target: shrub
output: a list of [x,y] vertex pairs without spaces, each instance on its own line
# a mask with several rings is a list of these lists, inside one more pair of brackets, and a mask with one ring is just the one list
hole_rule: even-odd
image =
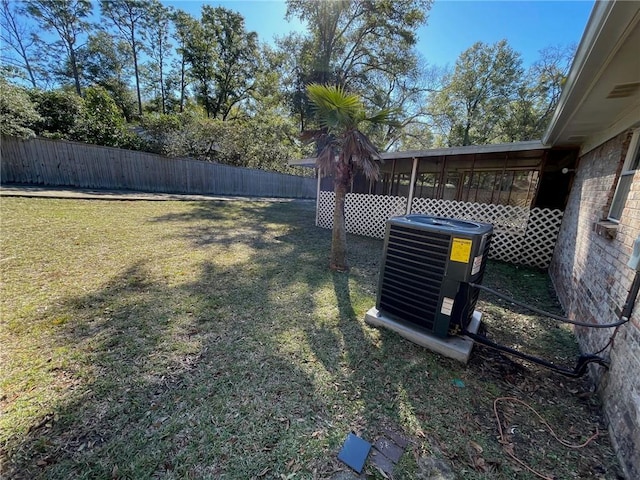
[[34,127],[41,118],[30,99],[26,90],[20,87],[10,84],[0,77],[0,134],[22,138],[27,138],[35,136]]
[[42,118],[36,125],[36,133],[42,136],[52,138],[62,138],[64,139],[73,138],[80,122],[81,122],[84,108],[84,102],[82,98],[75,93],[62,90],[46,91],[39,91],[35,90],[31,92],[31,98],[35,105],[38,112]]
[[126,143],[127,139],[130,135],[125,125],[125,120],[120,110],[112,98],[104,88],[99,86],[85,88],[84,106],[81,120],[76,133],[75,139],[99,145],[119,147]]

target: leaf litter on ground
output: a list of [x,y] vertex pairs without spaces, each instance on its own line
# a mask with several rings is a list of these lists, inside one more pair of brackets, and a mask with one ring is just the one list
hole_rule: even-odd
[[[396,468],[393,478],[412,478],[437,464],[463,479],[531,479],[535,477],[508,457],[505,448],[535,469],[558,478],[620,478],[621,473],[602,418],[601,406],[587,378],[569,379],[477,345],[467,366],[420,348],[393,333],[368,327],[363,321],[364,313],[375,304],[382,240],[349,235],[350,274],[337,274],[327,271],[331,232],[314,226],[314,205],[304,202],[127,202],[2,198],[1,283],[0,364],[0,474],[5,478],[330,478],[343,468],[335,457],[347,432],[358,431],[366,438],[378,438],[391,425],[410,441]],[[570,366],[579,352],[571,331],[482,294],[478,306],[490,339]],[[546,274],[529,269],[489,261],[483,283],[530,303],[543,303],[559,309]],[[504,404],[499,411],[508,439],[500,444],[492,404],[498,397],[516,397],[530,404],[559,432],[565,432],[572,443],[581,441],[598,429],[603,433],[583,449],[569,450],[556,442],[537,419],[521,406]],[[377,469],[365,465],[366,476],[384,478]]]

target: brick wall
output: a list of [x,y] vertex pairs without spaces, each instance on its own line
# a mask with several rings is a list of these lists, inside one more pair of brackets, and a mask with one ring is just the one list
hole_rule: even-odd
[[[640,173],[636,174],[618,228],[616,237],[612,239],[595,231],[594,224],[606,216],[631,138],[632,131],[626,131],[586,154],[580,159],[549,272],[561,303],[569,318],[596,323],[612,323],[619,320],[619,311],[625,303],[635,272],[626,265],[632,250],[633,243],[640,233]],[[591,373],[602,398],[611,436],[622,464],[629,478],[640,478],[640,299],[631,314],[631,322],[619,328],[613,347],[602,354],[610,359],[611,367],[608,371],[598,366],[592,368]],[[593,329],[578,327],[575,331],[583,353],[595,352],[606,345],[614,329]]]

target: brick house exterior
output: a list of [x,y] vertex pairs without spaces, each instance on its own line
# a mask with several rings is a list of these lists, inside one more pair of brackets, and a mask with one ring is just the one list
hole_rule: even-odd
[[[626,301],[635,273],[627,264],[634,241],[640,234],[640,172],[635,178],[614,239],[595,228],[610,204],[630,141],[631,131],[626,131],[581,157],[557,242],[549,272],[562,305],[570,318],[595,323],[612,323],[618,320],[620,310]],[[640,303],[632,311],[630,322],[619,328],[612,348],[604,354],[609,357],[611,368],[607,372],[601,367],[594,367],[591,372],[603,401],[612,439],[629,478],[640,478],[640,374]],[[575,331],[583,353],[599,351],[607,342],[615,329],[594,329],[578,327]]]
[[[636,302],[637,292],[632,288],[637,272],[627,265],[633,250],[634,241],[640,237],[640,170],[638,166],[640,134],[640,2],[596,2],[579,46],[558,106],[542,141],[547,145],[578,146],[580,150],[572,186],[549,271],[559,299],[568,317],[579,321],[602,324],[615,323],[621,319],[624,304]],[[629,322],[617,328],[600,329],[576,327],[575,333],[583,353],[598,352],[614,334],[613,344],[600,354],[610,361],[610,369],[592,365],[590,372],[602,401],[610,435],[628,479],[640,478],[640,300],[629,314]]]

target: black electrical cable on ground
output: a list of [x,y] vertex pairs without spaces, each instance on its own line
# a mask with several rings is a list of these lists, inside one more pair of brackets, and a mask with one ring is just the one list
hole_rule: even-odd
[[573,370],[560,366],[554,364],[548,361],[496,343],[483,336],[468,331],[463,327],[463,334],[476,341],[490,348],[510,354],[542,366],[566,376],[576,378],[583,376],[586,372],[588,364],[592,363],[596,363],[608,369],[610,363],[597,355],[606,349],[613,341],[615,334],[620,326],[628,322],[628,318],[623,317],[621,321],[611,324],[607,324],[601,325],[574,321],[531,306],[504,295],[490,288],[477,284],[469,283],[469,285],[488,292],[509,302],[544,316],[563,322],[579,326],[595,328],[616,328],[607,345],[595,354],[591,354],[581,355],[578,359],[576,366]]
[[472,333],[468,331],[463,331],[463,334],[486,346],[521,358],[549,369],[570,377],[577,378],[582,376],[586,373],[586,369],[589,363],[597,363],[605,368],[609,368],[609,363],[596,355],[581,355],[573,371],[565,367],[558,366],[548,361],[516,350],[496,343],[483,336]]
[[479,284],[469,283],[469,285],[492,294],[502,299],[526,309],[555,320],[573,325],[592,328],[612,328],[620,326],[628,322],[628,318],[623,317],[623,319],[617,322],[608,324],[598,324],[574,321],[564,317],[539,309],[502,294],[488,287]]

